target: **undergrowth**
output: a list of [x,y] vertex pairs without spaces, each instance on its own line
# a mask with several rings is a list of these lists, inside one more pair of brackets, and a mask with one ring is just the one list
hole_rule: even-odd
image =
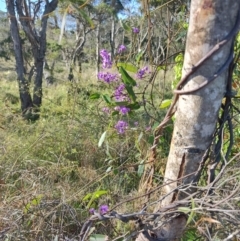
[[[41,108],[41,118],[34,122],[24,120],[20,112],[17,89],[17,83],[1,80],[2,90],[0,94],[1,103],[0,130],[1,147],[0,166],[0,186],[1,190],[0,211],[0,239],[7,240],[69,240],[78,237],[83,221],[89,217],[89,208],[97,208],[104,203],[111,207],[137,194],[139,181],[143,172],[143,165],[146,160],[148,150],[152,142],[152,127],[158,123],[147,116],[143,109],[136,111],[132,121],[133,126],[127,130],[124,135],[119,135],[112,124],[114,117],[106,116],[101,110],[103,105],[101,101],[97,103],[89,98],[90,94],[95,92],[102,88],[101,84],[93,81],[87,83],[69,84],[64,81],[44,89],[43,104]],[[99,223],[97,227],[97,233],[108,230],[110,236],[118,235],[131,229],[131,224],[122,225],[119,220],[113,229],[111,224],[107,225]],[[129,212],[141,207],[141,202],[136,202],[123,204],[117,211],[124,212]],[[99,144],[100,138],[107,129],[107,133],[103,143]],[[169,142],[170,136],[166,137],[163,141]],[[161,154],[166,157],[166,149]],[[138,122],[135,127],[133,122]]]

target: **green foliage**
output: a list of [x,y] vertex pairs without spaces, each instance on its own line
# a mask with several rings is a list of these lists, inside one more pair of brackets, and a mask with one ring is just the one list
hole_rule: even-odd
[[172,81],[172,89],[175,89],[178,83],[181,79],[182,75],[182,70],[184,57],[182,53],[180,53],[180,54],[176,56],[175,61],[174,72],[175,74],[174,81]]
[[164,99],[166,100],[163,100],[159,108],[162,109],[168,108],[171,104],[172,100],[168,99]]
[[6,38],[2,38],[4,39],[0,41],[0,58],[2,58],[6,61],[10,60],[11,53],[11,49],[9,49],[9,44],[13,43],[12,42],[11,37],[9,36],[4,37]]
[[119,68],[119,71],[122,76],[121,75],[123,83],[128,86],[136,86],[136,82],[127,72],[121,65]]
[[41,202],[42,196],[44,195],[38,195],[37,197],[33,199],[28,203],[26,205],[24,208],[23,212],[25,213],[23,214],[27,214],[30,210],[32,208],[38,206]]
[[180,240],[183,241],[192,241],[203,240],[201,236],[197,233],[197,228],[188,228],[184,234],[182,239]]
[[98,143],[98,147],[101,147],[105,139],[107,132],[106,130],[101,136],[101,138],[100,138]]
[[106,241],[107,237],[106,235],[99,234],[95,234],[90,236],[90,241]]
[[86,206],[89,210],[92,205],[94,201],[95,202],[102,197],[102,196],[107,194],[109,192],[105,190],[97,190],[99,191],[95,191],[94,193],[89,193],[81,200],[84,202],[85,202],[87,201],[88,203]]
[[119,67],[121,67],[127,71],[134,73],[137,73],[137,69],[138,70],[136,66],[135,66],[130,63],[126,63],[118,62],[117,65]]

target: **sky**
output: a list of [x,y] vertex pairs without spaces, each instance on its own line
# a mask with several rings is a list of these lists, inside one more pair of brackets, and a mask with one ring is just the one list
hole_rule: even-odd
[[5,0],[0,0],[0,10],[6,12],[6,5]]
[[[131,1],[127,9],[129,10],[127,11],[131,11],[127,13],[129,14],[130,12],[134,13],[130,10],[136,11],[137,8],[138,10],[139,5],[138,1],[134,0],[135,1]],[[0,0],[0,10],[6,12],[6,4],[5,0]]]

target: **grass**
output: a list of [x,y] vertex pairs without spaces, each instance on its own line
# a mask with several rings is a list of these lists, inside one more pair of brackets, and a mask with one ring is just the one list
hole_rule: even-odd
[[[102,204],[108,204],[110,207],[137,194],[138,186],[142,171],[141,164],[146,159],[148,150],[151,144],[151,131],[144,130],[149,124],[149,120],[143,110],[137,111],[134,116],[129,118],[139,123],[137,127],[130,128],[125,135],[119,136],[113,127],[117,117],[108,117],[102,113],[101,109],[105,104],[101,101],[94,101],[89,99],[89,93],[104,91],[108,93],[103,84],[96,83],[93,78],[89,79],[90,74],[84,73],[79,83],[73,86],[59,78],[54,85],[44,89],[43,104],[41,108],[41,117],[38,121],[30,123],[22,119],[20,112],[20,104],[18,100],[17,82],[7,80],[8,76],[2,71],[1,83],[0,104],[1,111],[0,124],[1,155],[0,160],[0,236],[8,240],[52,240],[57,237],[64,239],[78,237],[83,221],[89,217],[89,207],[97,208]],[[115,231],[108,225],[100,224],[96,225],[98,232],[108,233],[112,230],[110,236],[122,233],[131,228],[128,224],[123,225],[117,222]],[[121,205],[118,211],[123,212],[130,212],[142,205],[138,201]],[[107,136],[102,146],[98,148],[98,142],[104,130],[107,130]],[[96,198],[87,198],[101,190],[107,193]]]
[[[0,240],[8,241],[23,240],[78,240],[83,223],[90,217],[89,208],[98,209],[100,205],[106,204],[111,208],[119,204],[115,211],[122,213],[129,213],[141,210],[145,201],[145,197],[133,199],[139,195],[139,185],[143,171],[143,164],[147,159],[149,149],[153,141],[153,130],[160,122],[166,110],[157,109],[148,104],[147,109],[156,119],[150,118],[142,107],[126,118],[130,122],[130,127],[123,136],[116,133],[114,126],[119,117],[106,115],[100,110],[107,104],[102,100],[92,100],[88,97],[93,93],[103,93],[111,95],[111,91],[104,84],[97,82],[94,78],[94,72],[86,65],[86,70],[80,77],[77,83],[71,84],[65,81],[66,77],[65,73],[55,73],[56,81],[52,86],[44,86],[43,104],[41,108],[41,118],[35,122],[27,122],[21,117],[17,83],[11,78],[15,74],[1,72],[0,110],[0,227]],[[113,239],[136,229],[135,223],[125,223],[116,220],[109,222],[95,222],[91,230],[91,234],[103,234]],[[156,188],[162,183],[166,161],[169,149],[173,125],[171,122],[162,135],[158,149],[158,162],[154,176],[154,184]],[[205,225],[215,221],[207,211],[192,213],[193,218],[182,240],[204,240],[200,231],[205,229]],[[157,77],[152,94],[156,107],[160,106],[161,100],[171,98],[170,82],[163,83],[161,74]],[[223,200],[227,196],[231,196],[231,204],[237,211],[239,204],[239,199],[224,188],[216,191],[216,200]],[[220,187],[231,177],[233,190],[238,189],[235,184],[238,179],[238,166],[234,166],[234,174],[228,169],[220,181]],[[234,228],[233,224],[225,222],[223,226],[216,225],[215,237],[224,237],[224,225],[230,229]],[[104,141],[99,148],[99,141],[105,130],[107,133]],[[156,201],[160,197],[158,192],[152,195],[150,201]],[[229,213],[224,214],[225,202],[220,202],[224,219]],[[143,81],[138,86],[140,91],[147,82]],[[204,174],[202,182],[206,183],[207,174]],[[195,204],[197,208],[202,204],[198,203],[198,197]],[[172,79],[172,73],[168,74],[168,79]],[[146,96],[151,97],[149,89]],[[133,122],[139,122],[136,127]],[[147,129],[150,125],[151,131]],[[240,151],[236,149],[235,154]],[[6,69],[3,63],[2,68]],[[201,230],[197,226],[201,226]]]

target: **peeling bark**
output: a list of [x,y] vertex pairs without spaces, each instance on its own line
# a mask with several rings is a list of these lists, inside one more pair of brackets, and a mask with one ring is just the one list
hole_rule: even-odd
[[[181,95],[179,99],[170,151],[166,168],[165,181],[178,179],[189,174],[196,172],[204,154],[211,144],[216,125],[219,110],[226,91],[226,83],[228,75],[227,70],[204,88],[191,94]],[[184,75],[203,57],[232,30],[235,24],[239,7],[239,1],[231,0],[232,1],[210,0],[197,0],[192,1],[188,34],[182,75]],[[210,57],[195,73],[190,76],[183,90],[193,90],[209,79],[222,67],[229,57],[233,41],[230,41],[217,52]],[[183,193],[176,194],[173,193],[163,200],[162,206],[185,197]],[[175,182],[166,186],[164,192],[169,193],[180,184]],[[190,184],[194,179],[194,175],[191,175],[186,178],[182,179],[181,184]]]

